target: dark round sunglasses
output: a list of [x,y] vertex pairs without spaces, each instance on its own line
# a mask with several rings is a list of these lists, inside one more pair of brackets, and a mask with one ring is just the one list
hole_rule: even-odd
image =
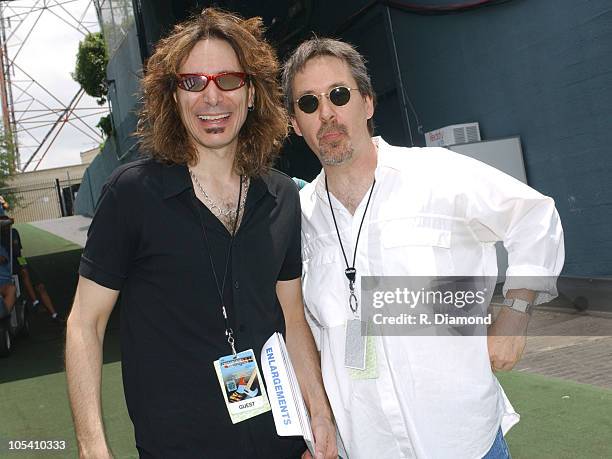
[[352,88],[341,86],[330,89],[329,93],[311,94],[305,94],[295,101],[302,112],[309,114],[313,113],[318,109],[320,97],[325,96],[336,106],[342,106],[347,104],[350,99],[352,90],[357,90],[357,88]]
[[197,73],[183,74],[178,74],[177,85],[182,89],[191,92],[201,92],[207,87],[210,81],[213,81],[220,90],[225,91],[232,91],[244,86],[248,78],[247,74],[243,72],[224,72],[226,73],[212,74]]

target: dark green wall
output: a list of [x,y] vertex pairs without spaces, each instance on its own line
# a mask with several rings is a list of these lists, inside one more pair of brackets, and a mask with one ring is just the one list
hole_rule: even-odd
[[[563,221],[566,237],[566,260],[564,274],[571,276],[600,277],[612,275],[612,154],[612,2],[608,0],[518,0],[491,2],[490,6],[451,14],[419,14],[391,6],[408,2],[383,2],[356,16],[369,2],[365,0],[301,1],[228,0],[215,3],[248,16],[261,15],[268,26],[270,40],[276,44],[282,57],[312,31],[320,35],[338,36],[354,43],[368,60],[379,102],[375,117],[377,132],[393,143],[424,145],[424,138],[418,127],[419,123],[425,131],[455,123],[478,121],[484,139],[519,135],[522,140],[529,185],[554,198]],[[183,0],[169,2],[143,0],[143,21],[141,26],[149,46],[177,20],[211,2]],[[318,163],[299,137],[292,136],[286,144],[279,166],[290,174],[310,179],[319,171]],[[411,4],[432,5],[465,4],[473,1],[414,0]]]
[[[456,123],[479,121],[483,139],[519,135],[522,141],[529,185],[554,198],[564,225],[566,240],[565,275],[595,277],[612,275],[612,91],[612,2],[607,0],[515,0],[505,3],[455,14],[435,15],[415,14],[380,5],[367,12],[342,31],[341,36],[357,45],[367,57],[380,102],[375,119],[380,133],[393,142],[407,145],[411,141],[404,122],[407,112],[414,143],[424,146],[424,137],[418,133],[416,116],[402,106],[393,50],[394,38],[404,91],[414,107],[424,131]],[[363,2],[338,1],[334,2],[316,2],[311,29],[331,35]],[[293,174],[297,172],[292,166],[305,160],[302,141],[293,139],[285,160]]]
[[564,274],[580,276],[608,276],[612,274],[612,100],[612,2],[605,0],[531,0],[512,2],[459,15],[425,16],[394,12],[393,23],[404,84],[426,131],[445,125],[478,120],[484,139],[520,134],[523,145],[528,181],[531,186],[554,198],[562,220],[566,236],[566,258]]

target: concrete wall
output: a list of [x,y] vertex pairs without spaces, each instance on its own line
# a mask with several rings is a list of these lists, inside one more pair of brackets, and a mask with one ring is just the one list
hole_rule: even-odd
[[71,180],[77,183],[80,181],[88,165],[89,164],[76,164],[78,165],[67,166],[22,173],[11,176],[7,179],[7,185],[12,188],[18,188],[44,182],[55,181],[55,179],[63,180]]
[[80,153],[81,161],[82,164],[86,164],[87,165],[91,163],[100,152],[100,147],[96,147],[89,150]]
[[59,180],[60,189],[69,188],[77,189],[88,165],[83,163],[78,165],[68,166],[29,172],[21,173],[8,178],[6,187],[0,190],[0,194],[8,197],[12,204],[9,214],[16,221],[21,223],[44,220],[62,217],[62,206],[72,206],[72,198],[67,190],[63,192],[63,205],[57,190],[56,180]]

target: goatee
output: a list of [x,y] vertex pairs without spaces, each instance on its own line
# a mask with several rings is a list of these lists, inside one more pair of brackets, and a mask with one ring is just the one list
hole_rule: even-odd
[[[348,129],[343,125],[334,123],[322,125],[317,134],[317,137],[319,141],[319,158],[322,164],[327,166],[339,165],[352,158],[354,150],[348,137]],[[330,132],[336,132],[342,134],[340,139],[327,142],[322,140],[323,137]]]

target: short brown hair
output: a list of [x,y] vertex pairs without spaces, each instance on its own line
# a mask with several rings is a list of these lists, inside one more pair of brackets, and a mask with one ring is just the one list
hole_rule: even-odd
[[[315,37],[300,44],[286,61],[283,67],[282,76],[282,84],[285,97],[285,105],[288,112],[292,117],[295,113],[294,106],[294,98],[292,85],[296,74],[303,69],[307,62],[315,57],[326,56],[336,57],[347,64],[362,96],[371,96],[374,108],[376,104],[376,97],[366,65],[365,58],[350,44],[336,39]],[[374,126],[373,117],[367,120],[367,126],[371,136],[374,132]]]
[[266,172],[274,160],[288,132],[288,119],[282,104],[282,96],[278,80],[279,63],[275,51],[263,38],[264,28],[260,17],[245,19],[235,14],[214,8],[206,8],[202,13],[174,26],[172,32],[158,43],[146,66],[146,74],[142,80],[143,96],[143,105],[140,113],[137,132],[143,146],[153,157],[164,162],[193,165],[197,162],[198,154],[182,122],[174,94],[177,89],[177,75],[180,67],[198,41],[213,38],[224,40],[232,46],[244,71],[249,75],[249,83],[255,87],[254,111],[248,113],[247,118],[238,135],[238,145],[234,163],[236,173],[255,176]]

